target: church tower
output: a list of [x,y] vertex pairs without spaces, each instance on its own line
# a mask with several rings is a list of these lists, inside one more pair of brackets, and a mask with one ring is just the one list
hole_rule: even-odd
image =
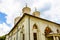
[[40,17],[40,13],[41,12],[37,11],[36,7],[35,10],[33,13],[34,16],[39,17]]
[[26,6],[22,9],[22,13],[25,13],[30,14],[31,10],[28,6],[27,8],[27,3]]

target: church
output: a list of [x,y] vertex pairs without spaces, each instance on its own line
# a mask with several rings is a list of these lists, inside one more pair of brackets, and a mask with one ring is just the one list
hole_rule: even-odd
[[14,26],[6,36],[6,39],[4,40],[60,40],[60,24],[54,22],[41,18],[40,17],[40,12],[36,10],[31,14],[31,8],[30,8],[27,6],[25,6],[22,10],[23,15],[22,16],[22,17],[19,16],[14,19]]

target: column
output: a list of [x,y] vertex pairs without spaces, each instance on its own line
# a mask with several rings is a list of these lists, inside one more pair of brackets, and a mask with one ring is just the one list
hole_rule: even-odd
[[56,36],[56,40],[59,40],[58,36],[57,38]]
[[20,40],[22,40],[22,33],[20,31]]
[[56,40],[55,36],[53,36],[53,40]]

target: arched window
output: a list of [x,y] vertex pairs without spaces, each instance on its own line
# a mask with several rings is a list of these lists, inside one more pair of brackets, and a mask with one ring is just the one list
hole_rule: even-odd
[[25,40],[24,28],[24,26],[22,26],[22,32],[21,30],[22,35],[22,39]]
[[22,30],[24,27],[25,26],[22,26]]
[[33,26],[34,27],[32,28],[36,30],[33,30],[33,36],[34,40],[37,40],[37,30],[38,28],[36,24],[34,24]]
[[33,29],[38,29],[36,24],[34,24],[33,27]]
[[[60,33],[58,28],[56,31],[58,32],[56,33]],[[60,37],[57,38],[60,40]]]
[[23,33],[23,40],[25,40],[25,35]]
[[59,33],[59,30],[57,28],[57,33]]
[[45,35],[46,35],[52,32],[52,30],[48,27],[46,27],[45,30]]

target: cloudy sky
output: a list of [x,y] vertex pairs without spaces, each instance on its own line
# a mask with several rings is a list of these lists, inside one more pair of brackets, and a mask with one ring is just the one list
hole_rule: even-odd
[[30,6],[31,10],[32,8],[31,13],[35,10],[34,8],[36,7],[39,12],[40,10],[40,17],[46,19],[60,24],[60,0],[0,0],[0,36],[7,34],[11,29],[14,25],[14,18],[18,16],[21,16],[22,14],[22,9],[24,6],[25,8],[26,2],[29,8]]

